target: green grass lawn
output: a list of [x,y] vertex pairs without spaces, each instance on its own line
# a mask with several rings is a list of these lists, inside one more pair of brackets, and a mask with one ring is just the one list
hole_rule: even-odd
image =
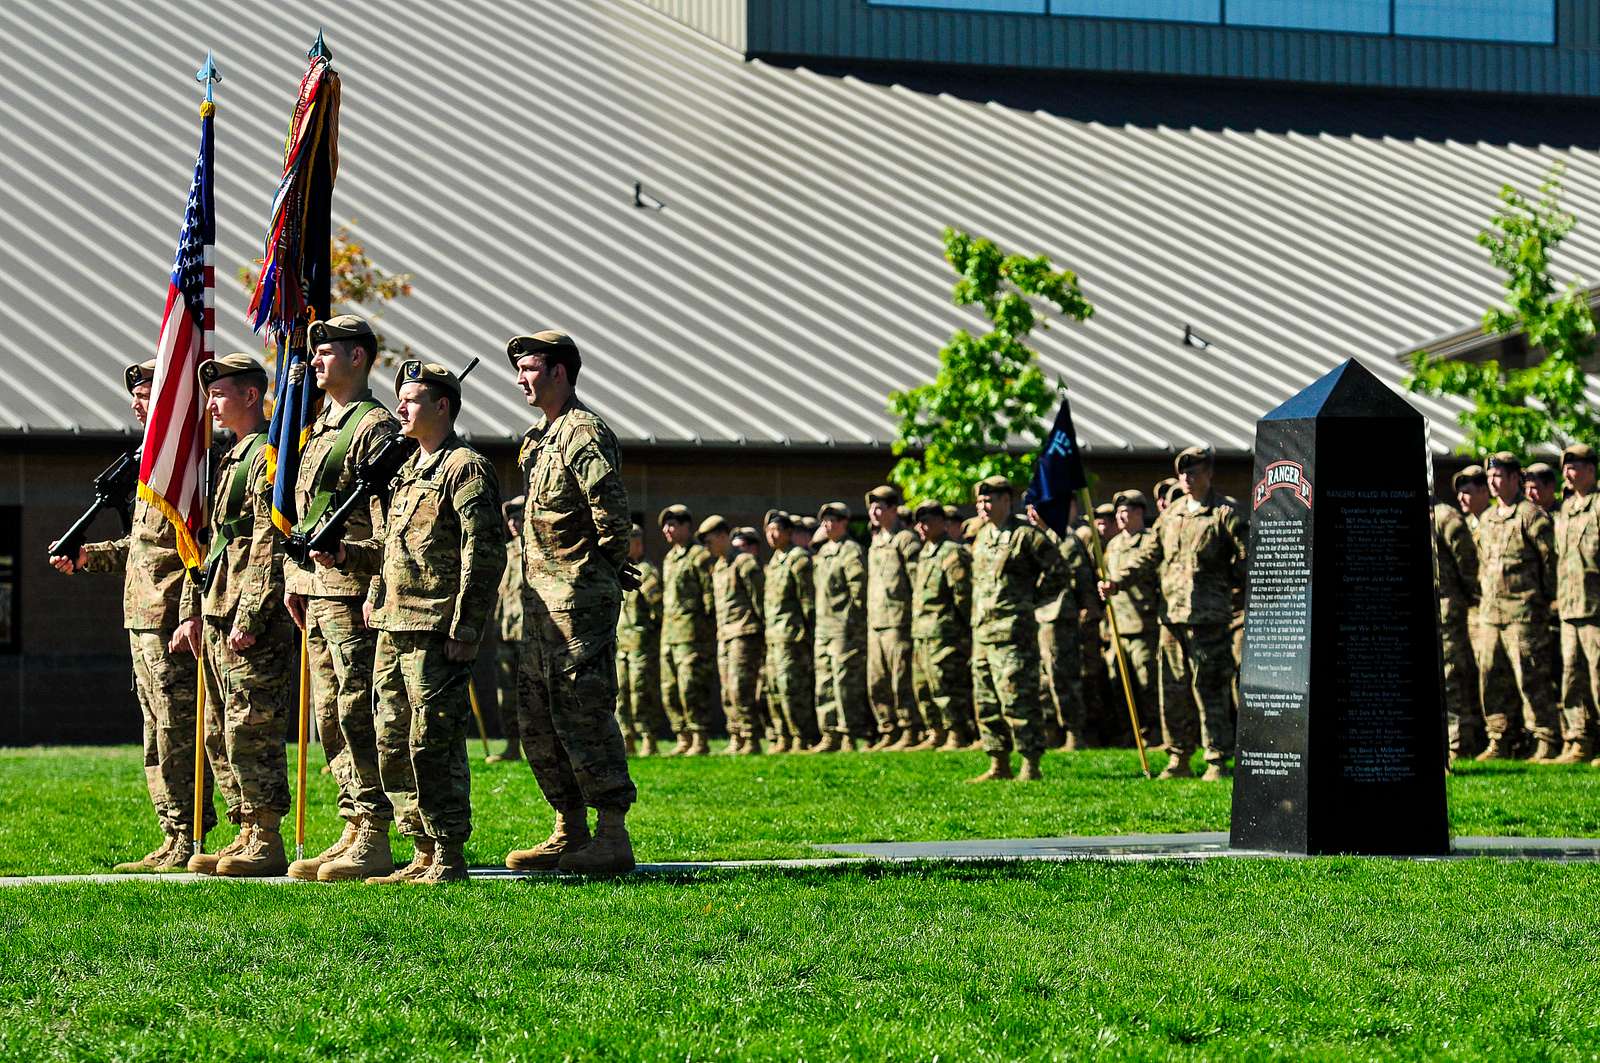
[[[0,888],[0,1059],[282,1059],[806,1058],[985,1059],[1112,1057],[1171,1058],[1593,1058],[1600,1055],[1600,864],[1324,859],[1145,864],[913,865],[805,872],[739,871],[676,879],[481,881],[439,889],[206,882]],[[979,754],[894,754],[634,762],[642,799],[632,823],[642,860],[813,855],[810,843],[1225,829],[1229,786],[1143,781],[1127,751],[1047,757],[1044,784],[961,785],[983,765]],[[97,871],[156,840],[134,749],[0,750],[0,874]],[[1600,835],[1600,771],[1496,764],[1467,766],[1450,781],[1453,828],[1460,834]],[[524,765],[475,767],[477,830],[468,857],[485,864],[545,833],[549,816]],[[314,846],[333,835],[330,777],[313,774]]]

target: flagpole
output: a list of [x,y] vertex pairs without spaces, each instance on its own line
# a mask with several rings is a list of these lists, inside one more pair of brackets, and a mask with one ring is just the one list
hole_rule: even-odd
[[[1144,776],[1150,779],[1151,773],[1131,686],[1127,664],[1118,629],[1114,611],[1109,600],[1105,605],[1123,689]],[[1097,530],[1090,537],[1098,578],[1102,581],[1107,579],[1103,545]],[[1093,512],[1092,498],[1087,487],[1078,489],[1077,496],[1081,511],[1089,515]]]
[[470,706],[477,724],[486,757],[490,755],[491,751],[484,718],[480,706],[475,686],[469,674],[468,681]]
[[[300,651],[296,796],[295,801],[296,812],[295,835],[296,862],[304,858],[305,827],[305,809],[307,782],[307,751],[309,724],[309,678],[308,655],[308,629],[304,625],[301,629]],[[309,623],[309,618],[302,617],[303,625]]]

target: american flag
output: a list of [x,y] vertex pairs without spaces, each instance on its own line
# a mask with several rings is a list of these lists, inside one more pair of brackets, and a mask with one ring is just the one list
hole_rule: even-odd
[[198,567],[203,558],[197,543],[205,506],[201,485],[205,430],[205,413],[197,376],[198,364],[212,357],[214,269],[212,260],[215,231],[212,168],[214,107],[208,102],[202,106],[200,145],[170,281],[157,350],[155,374],[141,460],[138,495],[161,511],[176,527],[178,553],[190,569]]

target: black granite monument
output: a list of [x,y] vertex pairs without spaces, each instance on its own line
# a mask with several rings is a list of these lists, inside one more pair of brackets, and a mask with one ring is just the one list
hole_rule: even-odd
[[1232,847],[1299,853],[1442,854],[1450,851],[1445,785],[1446,739],[1431,520],[1431,467],[1424,416],[1352,358],[1262,418],[1257,427],[1254,485],[1250,497],[1250,561],[1231,834]]

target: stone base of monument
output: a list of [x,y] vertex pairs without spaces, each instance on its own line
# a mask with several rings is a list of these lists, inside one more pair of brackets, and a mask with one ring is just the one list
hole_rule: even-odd
[[1431,523],[1431,459],[1424,416],[1356,361],[1349,360],[1261,419],[1257,428],[1254,488],[1250,496],[1251,562],[1245,624],[1231,840],[1235,848],[1293,853],[1442,854],[1450,851],[1445,785],[1446,745]]

